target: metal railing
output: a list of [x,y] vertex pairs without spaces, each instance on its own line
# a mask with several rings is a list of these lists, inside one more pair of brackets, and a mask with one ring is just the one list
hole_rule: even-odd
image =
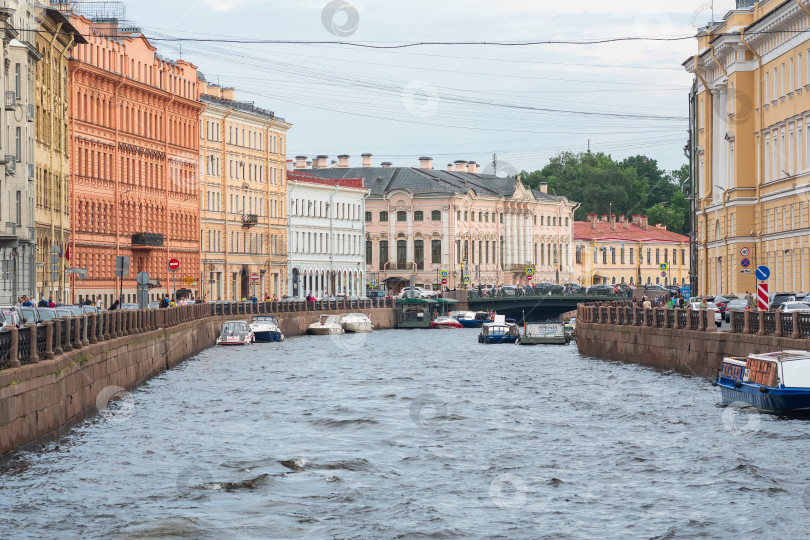
[[745,312],[732,312],[730,318],[731,322],[731,326],[732,332],[737,333],[743,333],[745,324]]
[[761,312],[762,319],[762,323],[765,335],[772,336],[776,334],[776,314],[772,312]]

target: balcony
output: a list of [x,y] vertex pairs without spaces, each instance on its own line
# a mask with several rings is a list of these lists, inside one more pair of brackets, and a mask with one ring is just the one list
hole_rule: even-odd
[[243,227],[250,227],[254,226],[258,224],[258,214],[243,214],[242,219],[242,223]]
[[15,92],[11,91],[5,91],[5,109],[8,111],[14,111],[17,105],[17,101]]
[[146,249],[159,248],[164,246],[164,237],[162,234],[141,232],[143,233],[136,233],[132,235],[132,249]]

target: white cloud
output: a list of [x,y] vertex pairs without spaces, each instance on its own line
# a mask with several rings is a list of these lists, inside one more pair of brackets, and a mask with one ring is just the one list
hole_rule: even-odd
[[243,4],[245,0],[203,0],[203,3],[211,9],[215,11],[225,12],[238,7]]

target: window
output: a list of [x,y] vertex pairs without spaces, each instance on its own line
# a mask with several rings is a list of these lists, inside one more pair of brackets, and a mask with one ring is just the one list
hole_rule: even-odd
[[414,218],[413,216],[414,221],[424,221],[424,212],[422,211],[415,211],[414,214]]
[[367,265],[371,264],[373,259],[373,245],[371,241],[366,241],[366,250],[365,254],[366,262]]
[[21,195],[21,191],[16,191],[16,224],[18,227],[22,225],[21,220],[22,202]]
[[464,221],[468,221],[468,211],[464,211]]
[[611,264],[616,264],[616,249],[613,247],[610,248],[611,252]]
[[424,240],[414,240],[414,262],[416,263],[417,269],[421,270],[424,269]]
[[504,220],[503,222],[503,213],[501,213],[499,218],[500,224],[503,224]]
[[442,260],[442,251],[441,240],[431,240],[431,264],[441,264]]
[[602,249],[601,247],[602,255],[602,263],[606,265],[607,263],[607,248],[603,247]]
[[407,221],[407,212],[403,211],[397,211],[396,216],[397,222],[403,222]]
[[625,250],[624,246],[621,247],[620,258],[620,262],[623,266],[625,263]]
[[682,265],[685,264],[685,249],[682,249],[681,252],[681,257]]
[[647,264],[651,264],[651,248],[648,248],[647,251]]
[[478,221],[481,222],[482,220],[483,214],[484,213],[480,212],[478,214]]
[[21,79],[22,81],[21,64],[16,62],[15,67],[15,89],[16,99],[21,101],[22,96]]
[[22,153],[21,155],[22,147],[22,140],[21,127],[16,127],[15,134],[16,132],[15,150],[16,154],[15,154],[17,162],[21,162],[22,158]]
[[372,222],[372,212],[368,211],[366,211],[365,214],[365,221],[368,222]]
[[389,256],[388,249],[388,241],[382,240],[379,244],[379,270],[386,270],[386,264],[388,261]]
[[656,264],[660,264],[660,249],[657,248],[656,251]]
[[441,211],[437,210],[433,210],[431,213],[431,220],[434,221],[441,221],[442,219],[441,215]]
[[407,242],[404,240],[398,240],[396,244],[397,254],[396,252],[397,262],[397,269],[405,269],[407,266]]
[[575,259],[577,264],[582,264],[582,255],[583,247],[581,246],[577,246],[576,249]]
[[379,213],[379,221],[382,222],[387,222],[388,220],[388,212],[384,211],[383,211]]
[[634,252],[634,248],[630,248],[629,253],[629,262],[630,264],[634,264],[635,263]]

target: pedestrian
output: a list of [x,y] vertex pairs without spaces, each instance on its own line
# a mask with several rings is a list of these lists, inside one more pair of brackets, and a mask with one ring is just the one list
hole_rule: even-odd
[[102,303],[100,295],[96,300],[96,308],[100,310],[102,307]]
[[253,304],[257,304],[258,300],[257,296],[254,294],[251,299]]
[[705,297],[702,297],[699,305],[699,309],[702,310],[706,310],[708,309],[708,305],[707,301]]
[[177,303],[175,299],[175,297],[171,297],[171,300],[169,304],[169,307],[173,307],[171,308],[177,307]]
[[46,300],[45,300],[43,296],[37,305],[39,307],[48,307],[48,304]]
[[53,308],[56,307],[51,297],[49,297],[48,302],[48,306],[49,308]]
[[279,300],[278,301],[278,297],[275,293],[272,298],[273,303],[274,302],[278,302]]
[[23,296],[23,301],[22,306],[27,307],[33,307],[33,303],[27,296]]
[[170,303],[169,301],[168,294],[166,294],[161,300],[159,307],[162,309],[168,308]]
[[642,301],[643,299],[643,303],[642,306],[644,310],[653,308],[651,302],[647,296],[643,296]]

